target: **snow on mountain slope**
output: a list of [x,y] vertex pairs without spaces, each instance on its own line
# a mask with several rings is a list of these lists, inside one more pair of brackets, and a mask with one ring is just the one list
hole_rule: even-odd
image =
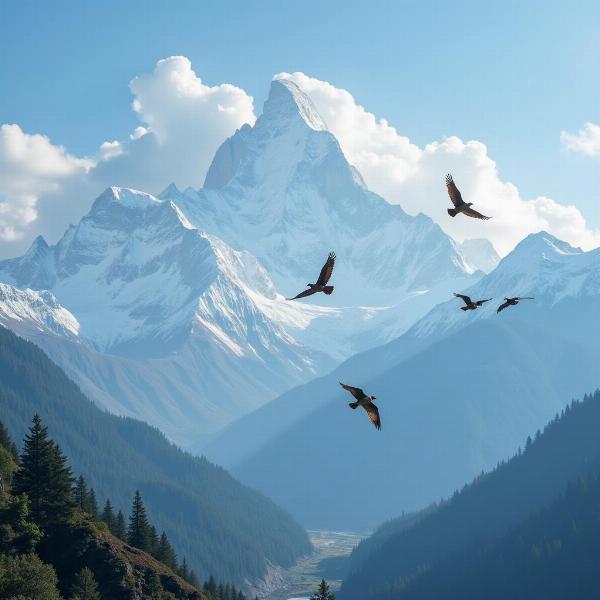
[[[585,253],[541,231],[528,237],[489,274],[464,292],[475,298],[494,297],[484,308],[466,313],[460,310],[461,302],[454,298],[437,306],[398,339],[350,358],[330,374],[294,389],[229,426],[226,431],[204,449],[207,455],[234,470],[248,483],[273,496],[307,526],[369,527],[400,512],[424,506],[516,450],[518,444],[573,398],[598,385],[600,322],[597,311],[600,300],[600,249]],[[378,397],[383,429],[377,433],[362,414],[347,410],[347,398],[339,388],[338,380],[361,386]],[[530,295],[536,298],[497,314],[496,309],[505,295]],[[315,496],[312,482],[315,470],[327,475],[328,483]],[[235,442],[243,430],[245,447]],[[279,459],[284,443],[287,449],[284,461]],[[369,511],[356,511],[356,506],[369,506]],[[377,488],[377,502],[368,493]]]
[[270,94],[261,116],[253,127],[245,125],[220,147],[207,174],[205,188],[181,192],[171,185],[159,197],[174,201],[194,224],[226,241],[231,247],[247,249],[264,265],[278,290],[292,296],[316,278],[328,252],[334,249],[338,257],[333,279],[335,294],[329,298],[314,297],[310,302],[336,308],[336,319],[314,321],[309,328],[296,333],[307,345],[316,345],[311,335],[320,333],[319,340],[335,331],[337,339],[343,340],[344,356],[390,339],[403,331],[443,297],[449,284],[462,285],[477,278],[456,244],[425,215],[409,216],[397,205],[392,205],[366,188],[360,174],[347,161],[336,139],[329,131],[310,100],[292,81],[278,80],[272,82]]
[[[137,416],[163,429],[170,437],[185,445],[197,440],[198,433],[211,431],[333,364],[327,355],[306,349],[270,317],[284,302],[261,265],[248,252],[232,250],[226,243],[193,227],[176,205],[133,190],[110,188],[98,198],[87,216],[52,248],[39,239],[23,257],[0,262],[0,279],[19,288],[46,288],[51,291],[23,292],[4,286],[0,298],[0,314],[9,316],[4,321],[29,338],[20,321],[60,323],[43,331],[63,337],[45,335],[41,344],[94,399],[115,412]],[[307,318],[301,306],[289,305],[277,318],[295,323]],[[17,299],[24,295],[27,302],[10,312]]]
[[489,273],[497,266],[501,259],[493,245],[488,239],[480,238],[482,239],[467,239],[462,242],[458,246],[466,261],[475,269],[481,270],[485,273]]
[[[597,308],[600,297],[600,249],[584,253],[542,231],[525,239],[488,275],[472,286],[454,291],[467,293],[474,298],[495,298],[480,309],[466,313],[460,310],[463,301],[452,297],[434,308],[402,335],[386,344],[360,353],[341,364],[331,375],[286,392],[279,398],[232,424],[203,450],[216,461],[231,467],[237,466],[284,431],[295,427],[301,420],[337,395],[337,380],[364,383],[375,380],[451,335],[457,334],[470,325],[490,321],[494,326],[524,321],[541,330],[549,329],[556,338],[593,349],[600,337],[600,321],[597,317]],[[536,300],[523,302],[497,315],[496,309],[506,295],[532,295]],[[474,347],[468,351],[468,358],[477,357],[482,348]],[[237,443],[241,431],[244,431],[244,446]]]

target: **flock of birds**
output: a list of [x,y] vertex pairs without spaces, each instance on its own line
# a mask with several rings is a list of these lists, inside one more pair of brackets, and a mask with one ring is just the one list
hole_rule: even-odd
[[[316,283],[308,283],[306,290],[287,300],[294,300],[306,297],[318,293],[333,294],[334,286],[328,284],[333,272],[336,256],[334,252],[330,252],[326,261],[322,268]],[[449,173],[446,177],[446,185],[449,197],[454,207],[446,210],[451,217],[461,214],[473,218],[484,220],[488,220],[492,217],[485,216],[472,208],[473,203],[465,203],[461,194],[454,182],[452,177]],[[341,387],[350,393],[355,398],[354,402],[349,403],[350,408],[355,409],[361,406],[366,412],[376,429],[381,430],[381,421],[378,408],[374,403],[375,396],[366,394],[361,388],[354,387],[340,382]],[[459,308],[464,311],[475,310],[493,298],[474,301],[467,295],[455,293],[455,296],[462,299],[465,305]],[[535,299],[531,297],[520,297],[505,297],[503,302],[497,309],[497,314],[511,306],[515,306],[522,300]]]

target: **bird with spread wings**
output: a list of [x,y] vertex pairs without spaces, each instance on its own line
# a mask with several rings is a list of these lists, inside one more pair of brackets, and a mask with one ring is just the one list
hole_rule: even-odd
[[462,299],[466,305],[459,308],[464,311],[474,310],[480,307],[485,303],[491,300],[492,298],[480,300],[473,302],[469,296],[456,293],[454,293],[455,296]]
[[491,217],[486,216],[471,208],[473,203],[465,203],[459,190],[453,180],[451,174],[447,174],[446,181],[447,191],[454,208],[446,210],[451,217],[453,217],[460,213],[473,218],[484,220],[489,220]]
[[322,292],[328,295],[332,294],[334,287],[327,284],[331,277],[333,272],[336,256],[334,252],[330,252],[326,261],[322,268],[318,279],[315,284],[311,283],[307,284],[308,288],[294,297],[286,300],[294,300],[312,295],[319,292]]
[[497,314],[498,313],[507,308],[510,306],[514,306],[518,304],[520,300],[531,299],[535,299],[532,297],[518,297],[508,298],[504,297],[505,302],[500,305],[497,310]]
[[381,423],[378,408],[373,402],[376,398],[375,396],[367,396],[362,389],[347,385],[339,382],[342,387],[353,395],[356,401],[348,404],[352,409],[356,409],[358,406],[362,406],[365,410],[369,418],[376,428],[376,429],[381,430]]

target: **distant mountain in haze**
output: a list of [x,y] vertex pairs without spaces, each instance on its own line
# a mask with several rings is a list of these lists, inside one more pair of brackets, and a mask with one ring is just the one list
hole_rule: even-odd
[[[471,313],[460,311],[461,301],[454,298],[438,306],[395,341],[352,357],[329,375],[296,388],[236,423],[205,449],[210,457],[232,468],[244,481],[273,497],[306,526],[364,530],[406,511],[415,511],[451,493],[455,488],[514,452],[522,440],[546,423],[569,399],[597,386],[597,366],[600,362],[600,322],[596,316],[600,292],[600,250],[583,252],[543,232],[529,236],[488,275],[465,292],[476,298],[494,297],[494,301]],[[358,385],[376,396],[382,419],[382,432],[375,431],[362,413],[347,409],[348,399],[337,381]],[[519,294],[537,298],[497,314],[496,309],[503,296]],[[317,472],[329,482],[323,486],[311,485]]]
[[524,451],[454,494],[451,498],[409,526],[386,535],[387,524],[377,535],[378,543],[369,545],[369,552],[357,551],[359,558],[352,561],[353,572],[345,578],[340,595],[343,600],[371,600],[503,598],[588,598],[597,578],[595,557],[599,551],[597,510],[600,499],[600,438],[597,434],[600,423],[600,391],[570,405],[540,433],[524,442]]
[[241,585],[265,576],[269,564],[288,566],[312,549],[307,534],[285,512],[261,494],[242,485],[224,470],[202,458],[193,457],[174,446],[157,430],[139,421],[111,415],[98,409],[39,348],[0,326],[0,414],[13,439],[21,444],[35,413],[39,414],[53,438],[68,456],[75,475],[84,474],[89,485],[95,488],[99,503],[109,497],[115,509],[129,514],[134,491],[140,489],[151,520],[159,530],[166,531],[180,559],[185,556],[189,566],[202,578],[212,575],[219,581],[234,582]]

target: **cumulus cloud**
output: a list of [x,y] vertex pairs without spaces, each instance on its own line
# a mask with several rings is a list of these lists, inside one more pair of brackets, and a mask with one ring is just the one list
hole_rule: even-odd
[[[177,56],[159,61],[152,72],[135,78],[129,83],[133,98],[132,107],[142,123],[122,139],[102,142],[94,158],[75,157],[42,135],[24,133],[18,125],[1,125],[0,134],[0,256],[18,255],[40,233],[54,242],[68,224],[77,222],[100,192],[109,185],[133,187],[156,193],[173,181],[180,187],[200,187],[213,156],[220,143],[245,123],[254,124],[253,98],[242,89],[231,84],[207,85],[196,75],[188,58]],[[392,203],[399,203],[408,213],[422,212],[430,216],[457,240],[481,237],[483,228],[500,253],[506,253],[528,233],[544,229],[574,244],[590,249],[600,243],[600,232],[590,230],[576,206],[564,206],[545,196],[525,200],[513,184],[501,180],[494,162],[481,142],[450,137],[421,148],[399,133],[384,119],[378,118],[357,103],[350,92],[301,73],[281,73],[275,77],[291,79],[308,93],[349,159],[361,172],[368,186]],[[494,216],[491,221],[484,223],[464,218],[450,219],[446,213],[448,203],[442,177],[448,171],[452,172],[464,195],[483,212]],[[600,127],[589,123],[577,134],[562,133],[562,140],[568,148],[589,154],[600,153]]]
[[[590,249],[600,244],[600,232],[591,230],[580,211],[574,206],[564,206],[547,197],[523,199],[516,186],[500,179],[495,162],[489,157],[486,146],[478,141],[464,141],[456,137],[450,137],[421,148],[399,133],[384,119],[377,118],[356,102],[351,94],[328,83],[297,72],[277,74],[275,78],[291,79],[310,96],[330,129],[338,139],[347,158],[361,173],[368,187],[393,203],[398,203],[411,215],[422,211],[441,225],[446,232],[459,241],[485,236],[489,238],[501,254],[506,254],[528,233],[545,230],[573,244]],[[460,217],[450,219],[446,212],[449,203],[443,179],[447,171],[452,173],[465,198],[475,203],[477,209],[494,217],[485,223]]]
[[179,55],[158,61],[153,72],[134,78],[129,84],[134,98],[131,106],[143,123],[123,139],[102,142],[93,158],[77,158],[42,135],[24,133],[18,125],[1,125],[0,133],[0,256],[19,255],[37,234],[41,234],[53,241],[62,234],[68,225],[78,221],[101,191],[109,185],[118,185],[158,193],[172,182],[183,188],[190,186],[201,187],[207,170],[218,146],[245,123],[254,124],[253,99],[243,90],[231,84],[208,86],[195,74],[188,59]]
[[5,124],[0,126],[0,240],[4,242],[16,242],[26,236],[31,224],[38,219],[38,203],[41,196],[59,192],[64,184],[87,174],[93,166],[93,160],[74,157],[61,146],[54,145],[46,136],[26,133],[16,124]]
[[182,56],[175,56],[158,61],[152,73],[135,77],[130,83],[130,89],[134,97],[132,107],[143,124],[136,128],[127,140],[114,147],[115,142],[103,143],[104,159],[95,170],[95,177],[112,184],[138,188],[157,193],[172,181],[182,188],[190,186],[197,188],[202,186],[206,172],[219,145],[245,123],[254,124],[253,98],[240,88],[227,83],[213,86],[205,85],[193,70],[190,60]]
[[564,131],[561,132],[561,141],[568,150],[575,152],[579,152],[592,157],[600,156],[600,126],[587,121],[577,133],[571,133]]

